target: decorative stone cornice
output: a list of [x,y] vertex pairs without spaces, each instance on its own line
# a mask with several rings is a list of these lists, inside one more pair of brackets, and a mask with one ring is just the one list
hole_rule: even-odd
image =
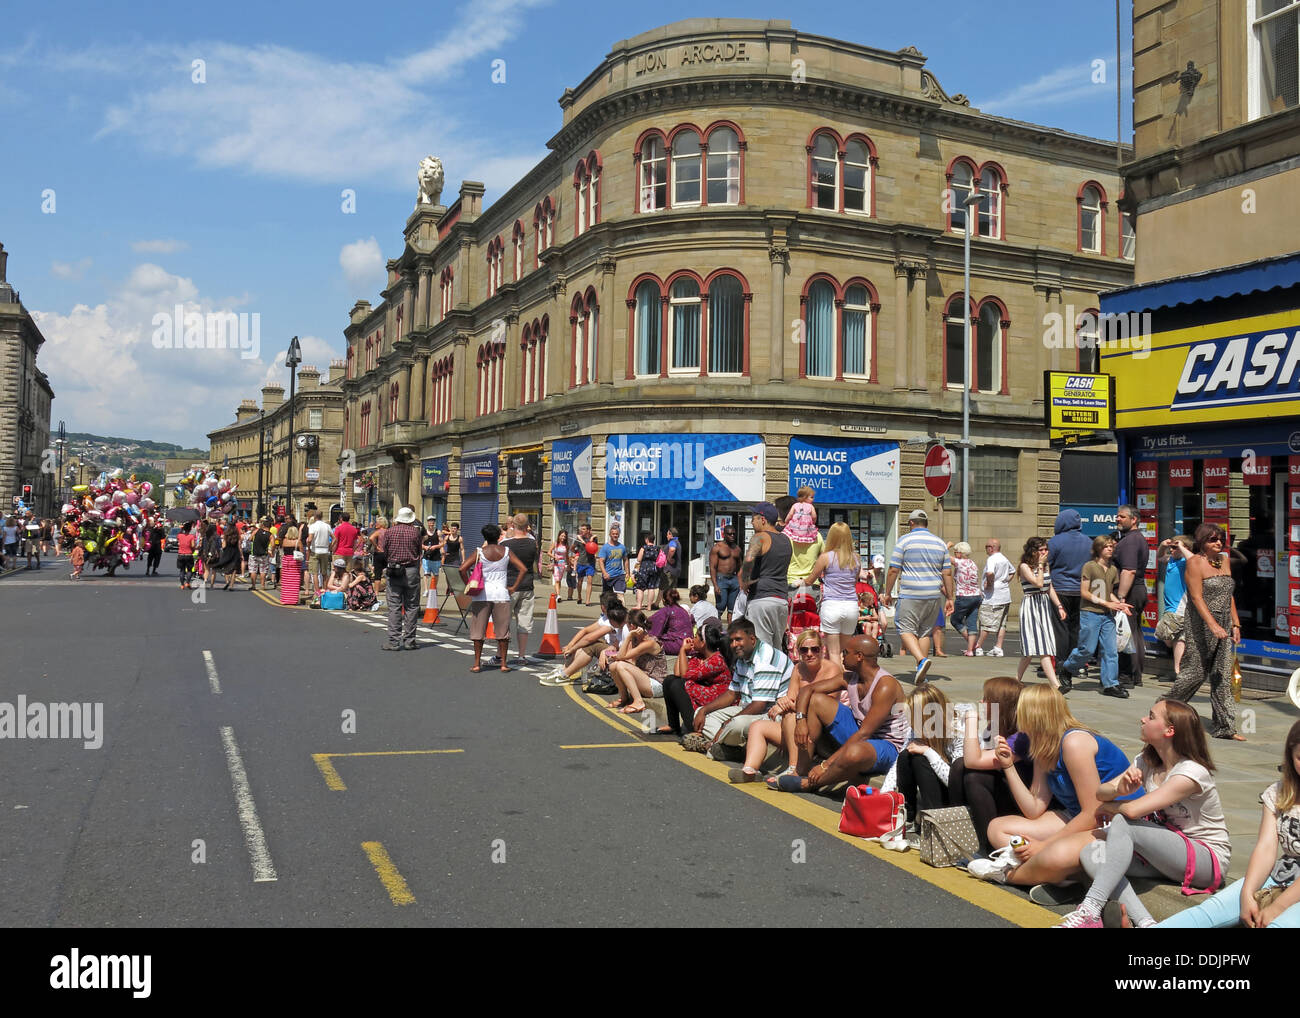
[[935,99],[942,102],[965,107],[970,107],[969,99],[963,94],[959,94],[949,97],[932,73],[927,70],[921,70],[921,91],[923,96],[930,99]]

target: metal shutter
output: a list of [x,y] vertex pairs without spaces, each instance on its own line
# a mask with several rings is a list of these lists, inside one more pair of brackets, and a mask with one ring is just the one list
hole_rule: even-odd
[[499,503],[497,494],[489,495],[463,495],[461,499],[461,533],[464,538],[463,555],[467,556],[482,544],[481,528],[490,523],[496,525],[499,521]]

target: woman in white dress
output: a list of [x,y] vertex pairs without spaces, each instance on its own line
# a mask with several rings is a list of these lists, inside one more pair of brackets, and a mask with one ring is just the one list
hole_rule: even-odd
[[[506,664],[508,656],[511,596],[528,570],[509,548],[500,545],[501,528],[494,524],[486,524],[482,529],[484,544],[470,555],[459,568],[462,579],[467,583],[467,591],[472,597],[470,635],[473,642],[475,660],[470,672],[481,673],[481,656],[490,617],[498,647],[501,672],[513,671]],[[471,590],[468,586],[471,574],[477,564],[481,565],[481,583]],[[507,565],[514,566],[517,578],[514,587],[506,587]]]
[[1022,588],[1022,598],[1019,610],[1019,622],[1022,651],[1016,678],[1021,678],[1033,658],[1039,658],[1045,674],[1053,686],[1063,692],[1068,692],[1058,681],[1055,668],[1056,639],[1052,616],[1053,610],[1059,619],[1065,621],[1067,614],[1052,586],[1050,572],[1047,565],[1048,552],[1047,541],[1041,537],[1032,537],[1025,543],[1018,573]]

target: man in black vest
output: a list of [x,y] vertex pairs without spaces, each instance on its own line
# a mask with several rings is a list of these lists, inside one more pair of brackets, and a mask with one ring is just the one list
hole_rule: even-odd
[[749,598],[744,617],[751,620],[760,640],[772,647],[784,650],[789,611],[787,575],[792,552],[791,541],[775,528],[778,512],[775,504],[764,502],[754,507],[752,520],[755,536],[747,549],[741,566],[739,580],[740,588],[746,591]]

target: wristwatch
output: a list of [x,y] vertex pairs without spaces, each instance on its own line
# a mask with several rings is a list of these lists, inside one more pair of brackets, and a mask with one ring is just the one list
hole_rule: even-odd
[[797,712],[796,711],[795,716],[796,721],[802,720],[806,720],[806,714]]

